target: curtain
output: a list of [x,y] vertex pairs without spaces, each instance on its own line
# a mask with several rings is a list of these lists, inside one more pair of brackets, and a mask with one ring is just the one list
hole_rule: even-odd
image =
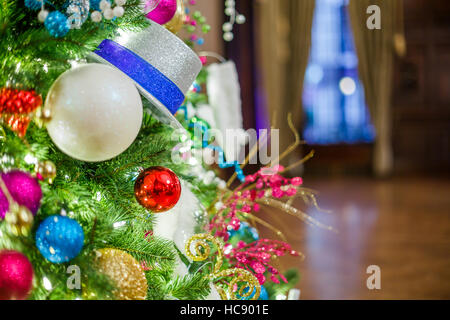
[[280,152],[293,142],[294,138],[287,125],[287,113],[292,113],[295,127],[300,129],[303,115],[302,104],[302,98],[304,75],[307,67],[311,43],[311,31],[315,4],[315,0],[256,0],[255,5],[255,28],[257,55],[257,63],[266,97],[266,103],[272,127],[280,129]]
[[[406,49],[403,32],[403,9],[401,0],[350,0],[348,8],[359,62],[359,74],[364,86],[365,96],[376,131],[373,165],[375,174],[379,176],[387,176],[393,171],[393,152],[391,142],[392,123],[391,114],[391,100],[393,80],[393,74],[394,54],[404,55]],[[381,10],[381,29],[369,29],[366,22],[370,15],[366,12],[369,5],[378,5]]]

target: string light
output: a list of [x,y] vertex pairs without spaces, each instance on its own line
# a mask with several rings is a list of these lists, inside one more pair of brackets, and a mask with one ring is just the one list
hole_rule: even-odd
[[37,158],[30,154],[28,154],[24,157],[24,161],[28,164],[36,164],[37,162]]
[[46,290],[51,291],[53,287],[52,286],[51,282],[50,281],[47,277],[44,276],[43,279],[43,285]]
[[121,222],[117,222],[113,224],[113,227],[116,229],[121,227],[125,225],[126,223],[126,221],[119,221]]
[[339,84],[340,90],[341,90],[343,94],[348,96],[353,94],[356,90],[356,84],[354,80],[350,77],[346,77],[342,78]]

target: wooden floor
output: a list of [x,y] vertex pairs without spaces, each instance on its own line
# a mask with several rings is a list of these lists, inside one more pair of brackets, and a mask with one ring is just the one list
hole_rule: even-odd
[[[415,178],[378,181],[367,178],[355,179],[341,179],[305,180],[305,186],[311,187],[321,192],[319,203],[324,208],[334,210],[331,214],[318,212],[312,208],[306,210],[313,217],[338,229],[339,233],[335,233],[308,226],[285,213],[275,212],[264,213],[263,217],[285,233],[293,247],[303,252],[306,256],[304,262],[292,257],[284,258],[280,263],[283,268],[297,267],[303,275],[298,287],[301,291],[301,299],[450,299],[450,180],[423,179]],[[378,265],[381,269],[381,290],[369,290],[366,285],[367,276],[366,269],[370,265]],[[263,235],[274,237],[268,230],[261,229]]]

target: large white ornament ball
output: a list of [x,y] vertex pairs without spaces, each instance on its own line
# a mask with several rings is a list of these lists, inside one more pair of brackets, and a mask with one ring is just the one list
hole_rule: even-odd
[[141,98],[133,82],[118,70],[106,65],[93,63],[80,66],[74,69],[68,70],[59,77],[52,86],[45,101],[45,108],[51,109],[51,119],[47,125],[47,129],[51,138],[60,150],[72,157],[79,160],[93,162],[105,161],[114,158],[123,152],[131,145],[138,135],[142,123],[143,111]]

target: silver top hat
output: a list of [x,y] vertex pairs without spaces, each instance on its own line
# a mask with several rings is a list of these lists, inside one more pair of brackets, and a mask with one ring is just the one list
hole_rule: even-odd
[[202,67],[202,64],[197,54],[193,51],[178,37],[164,27],[152,21],[151,26],[139,33],[132,35],[128,40],[121,44],[135,53],[147,61],[155,67],[179,87],[185,95],[195,80]]
[[[195,80],[202,67],[202,64],[197,54],[193,51],[179,38],[164,27],[152,21],[150,26],[141,32],[130,35],[122,36],[114,40],[121,46],[131,51],[150,64],[175,85],[185,95]],[[159,100],[150,92],[137,83],[131,76],[141,94],[151,102],[152,114],[161,121],[172,125],[181,129],[182,126],[163,103]],[[114,65],[114,62],[109,62],[107,58],[102,57],[94,52],[90,54],[90,58],[98,62]]]

